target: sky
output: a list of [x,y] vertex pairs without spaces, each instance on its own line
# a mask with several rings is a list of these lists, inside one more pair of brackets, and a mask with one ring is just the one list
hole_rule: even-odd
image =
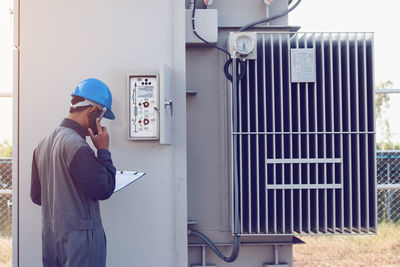
[[[393,88],[400,89],[400,79],[399,70],[397,66],[400,62],[400,36],[397,32],[399,23],[399,16],[398,11],[400,7],[400,1],[396,0],[375,1],[371,0],[338,0],[334,1],[330,0],[303,0],[300,4],[289,16],[289,25],[296,26],[301,26],[300,32],[374,32],[375,79],[376,85],[382,82],[389,81],[393,81]],[[391,99],[390,104],[390,108],[384,111],[384,115],[389,121],[392,134],[392,140],[396,143],[400,143],[400,122],[397,118],[400,113],[400,94],[390,94]],[[382,138],[381,128],[377,126],[377,142]]]
[[[12,32],[11,17],[9,9],[11,7],[12,1],[10,0],[0,0],[0,92],[12,92]],[[10,142],[12,138],[12,99],[0,97],[0,144],[7,138]]]
[[303,0],[299,6],[289,15],[289,25],[297,26],[301,26],[300,31],[305,32],[374,32],[375,54],[375,74],[376,82],[391,80],[397,88],[400,88],[400,75],[395,67],[400,61],[400,51],[398,45],[400,42],[400,35],[396,33],[398,23],[398,11],[400,7],[400,1],[396,0],[375,1],[371,0],[338,0],[334,1],[330,0]]
[[[375,77],[376,83],[389,80],[393,82],[393,88],[400,88],[400,76],[396,67],[400,60],[400,49],[397,44],[400,44],[400,34],[397,33],[398,27],[398,11],[400,7],[400,1],[396,0],[387,0],[383,1],[369,0],[303,0],[300,4],[289,16],[289,25],[294,26],[301,26],[300,32],[375,32]],[[9,10],[12,0],[0,0],[0,92],[12,92],[12,22]],[[12,140],[12,99],[0,98],[0,143],[5,139]],[[393,114],[400,114],[400,95],[392,96],[391,109],[387,111],[394,137],[400,143],[400,119],[398,122]]]

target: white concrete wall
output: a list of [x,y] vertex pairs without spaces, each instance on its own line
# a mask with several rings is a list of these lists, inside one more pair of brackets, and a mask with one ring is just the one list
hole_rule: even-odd
[[[150,1],[130,0],[88,0],[84,1],[16,0],[20,5],[20,25],[19,40],[21,48],[19,66],[20,72],[16,74],[15,85],[19,114],[15,114],[18,145],[15,162],[20,162],[13,183],[20,186],[15,193],[14,211],[19,215],[14,225],[14,266],[41,266],[41,209],[32,203],[29,196],[32,153],[38,141],[56,127],[68,113],[69,96],[78,82],[88,77],[97,77],[109,85],[113,94],[113,110],[116,116],[116,121],[103,120],[110,132],[112,158],[117,169],[141,170],[147,173],[146,177],[102,203],[102,215],[108,243],[108,266],[187,266],[186,207],[186,132],[184,0],[154,0]],[[127,99],[127,74],[158,71],[160,61],[168,65],[173,69],[174,95],[174,114],[173,145],[164,146],[155,141],[133,142],[127,140]]]

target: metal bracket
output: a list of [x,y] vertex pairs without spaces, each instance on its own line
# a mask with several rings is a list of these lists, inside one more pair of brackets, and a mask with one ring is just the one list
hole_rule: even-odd
[[204,262],[206,262],[206,245],[202,245],[204,246],[201,246],[202,250],[202,262],[201,264],[203,265],[192,265],[192,267],[216,267],[216,265],[208,265]]
[[[167,145],[172,144],[172,121],[173,109],[172,105],[173,101],[173,94],[172,90],[173,86],[173,75],[171,70],[168,66],[161,63],[160,66],[160,111],[159,109],[160,115],[160,144]],[[167,106],[170,106],[170,112],[168,112]]]
[[189,96],[193,96],[197,95],[197,91],[186,91],[186,95]]
[[265,263],[264,266],[265,267],[289,267],[289,264],[283,263],[285,264],[280,264],[279,261],[279,249],[278,245],[274,245],[274,263],[272,264]]
[[170,106],[170,111],[172,117],[173,115],[173,101],[171,100],[166,100],[165,98],[164,103],[164,107],[167,108],[167,106]]

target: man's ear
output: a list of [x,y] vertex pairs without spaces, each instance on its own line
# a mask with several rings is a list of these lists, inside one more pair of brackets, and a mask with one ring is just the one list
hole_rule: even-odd
[[90,113],[91,113],[98,109],[97,107],[93,106],[92,107],[88,109],[88,113],[87,113],[89,117]]

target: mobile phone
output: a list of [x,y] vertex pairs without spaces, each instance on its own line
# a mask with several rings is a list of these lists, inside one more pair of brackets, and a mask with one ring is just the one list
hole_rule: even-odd
[[97,117],[99,119],[99,123],[100,122],[104,115],[107,110],[107,109],[105,106],[102,110],[98,110],[94,111],[90,114],[89,123],[90,123],[90,127],[92,130],[94,135],[97,135],[98,133],[96,121]]
[[103,109],[102,108],[99,118],[98,116],[99,120],[100,121],[101,121],[107,110],[106,106],[105,108],[104,106]]

